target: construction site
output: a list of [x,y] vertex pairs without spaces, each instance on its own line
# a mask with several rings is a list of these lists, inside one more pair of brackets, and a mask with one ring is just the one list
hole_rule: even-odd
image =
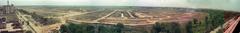
[[240,1],[238,0],[0,0],[0,33],[239,33],[240,31],[240,24],[238,24],[240,20],[240,16],[239,7]]
[[[84,32],[89,31],[85,29],[88,28],[89,28],[90,31],[93,32],[97,33],[103,31],[103,33],[107,32],[111,32],[113,30],[114,33],[116,29],[118,31],[117,29],[119,25],[124,28],[119,29],[119,31],[123,31],[125,33],[149,33],[158,32],[157,30],[165,29],[165,31],[160,31],[162,32],[169,33],[169,31],[174,32],[180,32],[176,30],[181,30],[181,33],[188,33],[187,31],[191,28],[193,32],[200,31],[201,33],[210,32],[217,32],[212,30],[214,29],[219,30],[221,29],[219,25],[221,25],[226,21],[223,21],[223,15],[222,10],[199,9],[186,8],[168,7],[151,7],[131,6],[83,6],[14,6],[14,4],[9,4],[12,2],[6,1],[9,3],[6,5],[0,6],[0,33],[63,33],[63,32],[67,33],[71,33],[75,31],[77,31],[77,33],[82,32]],[[82,27],[84,29],[80,30],[82,28],[76,28],[76,26],[78,27]],[[80,29],[78,30],[69,30],[71,29]],[[160,28],[156,28],[155,24],[158,27],[160,26]],[[71,26],[71,23],[73,23],[74,26]],[[62,29],[69,29],[67,30],[63,30],[62,32]],[[63,28],[61,27],[66,27],[67,25],[67,28]]]
[[194,18],[198,18],[198,19],[202,17],[204,17],[205,14],[200,12],[196,12],[193,10],[189,10],[186,12],[179,12],[175,10],[161,9],[160,9],[153,11],[150,10],[142,11],[126,10],[122,9],[117,9],[113,10],[107,10],[99,12],[98,10],[98,12],[94,12],[86,14],[74,16],[68,19],[71,21],[81,22],[90,23],[98,23],[109,24],[113,24],[122,23],[126,25],[145,25],[154,24],[156,22],[171,22],[182,23],[192,20]]
[[[156,23],[156,22],[163,23],[177,23],[183,25],[184,25],[190,21],[195,18],[196,19],[201,19],[205,17],[206,15],[206,13],[200,12],[198,12],[193,9],[187,9],[169,8],[164,8],[148,9],[149,8],[144,9],[144,7],[142,8],[136,9],[132,8],[128,9],[114,8],[101,8],[95,9],[91,8],[71,7],[73,8],[69,7],[65,8],[61,7],[51,7],[51,8],[39,6],[32,7],[24,6],[20,6],[17,8],[23,9],[20,11],[25,11],[20,13],[20,14],[24,16],[25,15],[24,19],[22,20],[27,19],[28,21],[32,21],[28,24],[33,27],[34,31],[32,32],[38,33],[42,33],[46,31],[55,31],[55,32],[60,29],[60,26],[69,23],[74,23],[79,24],[84,23],[93,24],[97,23],[98,24],[103,24],[114,25],[118,23],[121,23],[127,26],[137,26],[134,28],[144,28],[144,26],[149,26],[148,29],[152,27],[148,25],[152,25]],[[143,27],[138,27],[138,26],[142,26]]]

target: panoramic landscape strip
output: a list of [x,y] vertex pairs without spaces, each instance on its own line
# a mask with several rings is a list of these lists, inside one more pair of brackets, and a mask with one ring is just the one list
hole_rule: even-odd
[[1,5],[0,3],[0,33],[239,33],[240,31],[240,25],[238,24],[240,20],[240,12],[234,11],[225,10],[217,9],[195,8],[173,7],[156,7],[136,6],[53,6],[43,5],[23,6],[17,6],[13,4],[10,4],[8,0],[7,5]]

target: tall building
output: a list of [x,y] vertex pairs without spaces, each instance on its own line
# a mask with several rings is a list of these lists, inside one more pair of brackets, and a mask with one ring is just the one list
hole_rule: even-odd
[[1,9],[0,14],[0,16],[3,16],[7,14],[7,15],[14,14],[15,14],[16,9],[12,3],[11,6],[9,0],[7,0],[7,5],[0,6],[0,11]]
[[23,33],[23,29],[22,25],[19,20],[16,13],[17,10],[12,3],[12,5],[9,4],[9,0],[7,0],[7,5],[0,6],[0,33]]

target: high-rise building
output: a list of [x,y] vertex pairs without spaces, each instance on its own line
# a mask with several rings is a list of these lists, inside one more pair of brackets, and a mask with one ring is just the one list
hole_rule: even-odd
[[16,11],[17,11],[13,4],[11,6],[9,0],[7,0],[7,5],[0,6],[0,25],[1,23],[0,28],[0,33],[23,33],[23,29],[22,25],[19,20],[17,16]]

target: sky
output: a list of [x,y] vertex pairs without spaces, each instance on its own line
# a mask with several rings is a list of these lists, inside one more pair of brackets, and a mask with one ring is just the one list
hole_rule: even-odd
[[[239,11],[240,9],[240,7],[237,6],[240,6],[240,0],[10,0],[11,2],[12,3],[19,6],[28,5],[54,5],[69,6],[144,6],[159,7],[181,7],[196,8],[207,8],[222,9],[231,10],[235,10]],[[0,0],[0,5],[2,5],[6,4],[6,0]]]
[[[81,5],[85,6],[83,5],[89,6],[93,5],[98,6],[155,6],[168,5],[175,4],[180,5],[184,5],[185,1],[185,0],[184,1],[180,0],[11,0],[13,4],[20,5]],[[7,0],[2,0],[1,3],[1,4],[5,4],[7,2],[3,2]]]

